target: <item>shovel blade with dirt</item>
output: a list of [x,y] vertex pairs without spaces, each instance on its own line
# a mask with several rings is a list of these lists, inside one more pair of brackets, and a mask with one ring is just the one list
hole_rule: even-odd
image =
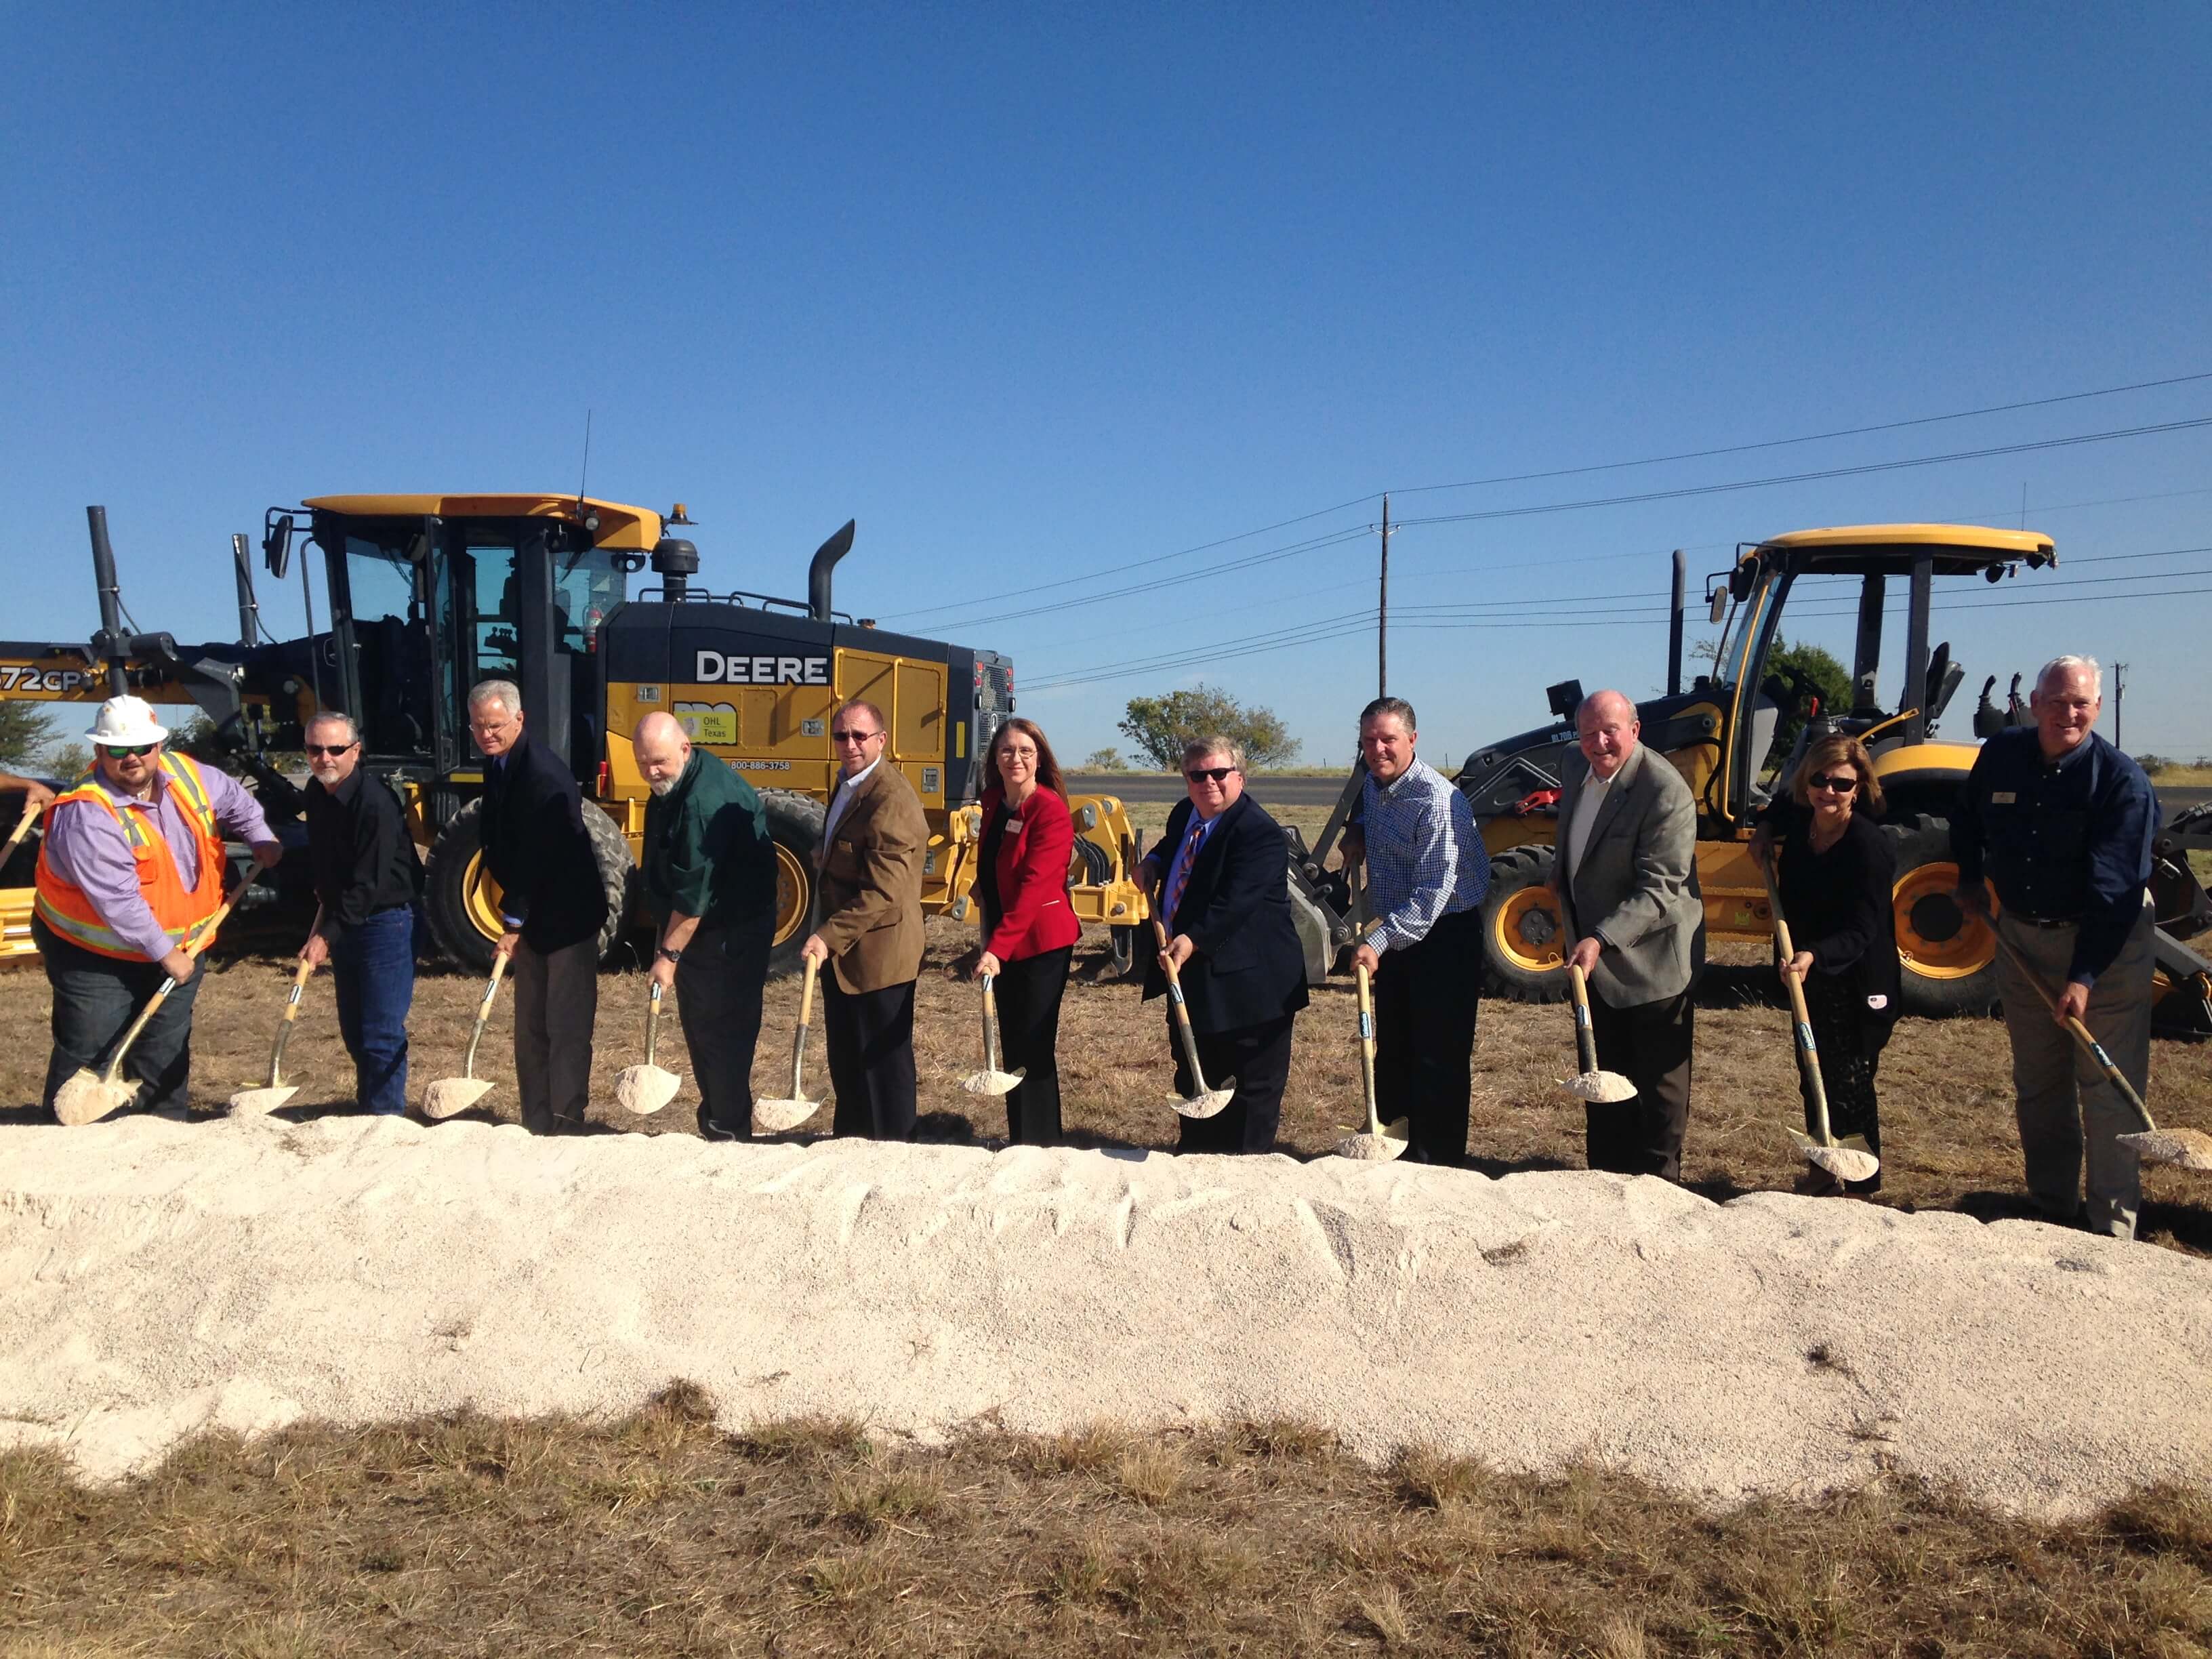
[[473,1062],[508,960],[505,954],[495,954],[489,977],[473,1023],[462,1076],[434,1080],[426,1090],[423,1104],[424,1116],[432,1121],[442,1121],[475,1106],[495,1085],[493,1081],[473,1078]]
[[755,1099],[752,1114],[753,1132],[756,1135],[784,1133],[795,1128],[812,1116],[822,1103],[804,1097],[803,1071],[818,965],[814,957],[805,957],[801,1002],[794,1034],[792,1065],[792,1095],[787,1098]]
[[1589,1103],[1617,1103],[1633,1098],[1638,1092],[1635,1085],[1622,1074],[1598,1068],[1591,1016],[1588,1000],[1585,976],[1578,967],[1570,963],[1567,970],[1573,1010],[1579,1071],[1577,1076],[1560,1081],[1559,1086],[1565,1093]]
[[1339,1156],[1361,1161],[1389,1161],[1401,1157],[1409,1144],[1409,1119],[1401,1119],[1385,1127],[1379,1121],[1375,1078],[1376,1045],[1370,974],[1364,963],[1355,965],[1358,1034],[1366,1122],[1364,1132],[1338,1125],[1340,1136],[1333,1151]]
[[623,1068],[617,1076],[614,1092],[617,1104],[630,1113],[645,1116],[658,1112],[673,1099],[681,1087],[681,1078],[653,1063],[662,1002],[662,986],[655,980],[650,986],[643,1063]]
[[[123,1078],[120,1072],[131,1048],[176,987],[177,980],[166,977],[118,1041],[104,1071],[96,1073],[88,1067],[80,1068],[57,1091],[54,1108],[58,1122],[67,1127],[80,1127],[98,1121],[129,1103],[137,1094],[141,1079]],[[257,872],[250,870],[213,915],[183,946],[185,955],[195,959],[213,941],[217,931]]]
[[1002,1069],[1000,1030],[994,989],[994,975],[981,975],[984,1066],[963,1078],[962,1086],[968,1093],[992,1097],[1004,1097],[1021,1083],[1026,1067],[1010,1072]]
[[[304,989],[315,968],[303,955],[289,990],[271,1053],[266,1085],[241,1091],[230,1097],[228,1104],[231,1115],[246,1116],[264,1115],[288,1104],[298,1091],[297,1085],[285,1085],[283,1077],[283,1059],[296,1020]],[[311,939],[319,929],[322,914],[319,905],[310,933]]]

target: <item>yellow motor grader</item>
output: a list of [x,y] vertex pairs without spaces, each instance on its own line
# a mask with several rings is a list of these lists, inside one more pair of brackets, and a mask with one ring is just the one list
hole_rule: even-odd
[[[261,545],[267,571],[283,581],[296,564],[307,599],[304,636],[270,640],[261,622],[246,536],[232,538],[240,629],[237,641],[180,647],[170,634],[125,634],[104,509],[88,509],[101,627],[88,642],[0,642],[0,697],[88,704],[125,690],[157,702],[196,705],[209,719],[214,749],[250,777],[288,849],[264,898],[308,909],[299,786],[279,763],[301,746],[304,722],[320,708],[349,713],[363,734],[363,763],[399,790],[426,857],[429,922],[442,950],[465,966],[486,969],[500,929],[498,891],[483,866],[477,828],[483,765],[467,739],[465,696],[472,684],[496,677],[518,684],[532,733],[564,757],[599,811],[586,815],[611,900],[605,951],[636,923],[635,872],[648,793],[629,736],[643,714],[662,708],[761,793],[778,856],[775,968],[792,966],[815,905],[811,853],[836,772],[827,728],[837,702],[862,696],[882,708],[890,737],[886,756],[921,794],[932,830],[924,876],[924,908],[964,917],[980,830],[978,800],[990,738],[1014,708],[1013,664],[1000,653],[892,634],[833,608],[832,571],[855,539],[849,522],[813,554],[804,600],[697,587],[697,548],[671,531],[691,524],[680,503],[670,515],[602,500],[544,494],[325,495],[266,512]],[[1116,799],[1078,797],[1068,896],[1079,919],[1112,926],[1122,952],[1146,905],[1132,880],[1133,833]],[[0,958],[29,952],[30,865],[19,857],[0,888]],[[314,625],[313,571],[319,563],[328,625]]]

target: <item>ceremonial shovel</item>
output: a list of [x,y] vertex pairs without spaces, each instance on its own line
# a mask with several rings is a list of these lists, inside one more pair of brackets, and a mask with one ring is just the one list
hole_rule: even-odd
[[1599,1070],[1584,974],[1580,968],[1570,962],[1567,969],[1575,1024],[1579,1074],[1561,1081],[1559,1086],[1567,1093],[1589,1103],[1617,1103],[1633,1098],[1638,1091],[1633,1083],[1619,1073]]
[[[305,986],[314,971],[314,964],[303,958],[296,969],[273,1046],[266,1085],[239,1091],[229,1097],[228,1107],[233,1115],[262,1115],[286,1105],[297,1092],[297,1085],[284,1085],[282,1075],[282,1059],[295,1026]],[[319,905],[310,937],[319,928],[322,913]]]
[[[142,1079],[121,1080],[119,1073],[129,1049],[179,982],[166,976],[149,1000],[125,1032],[102,1074],[82,1067],[58,1090],[54,1107],[58,1121],[65,1126],[77,1127],[98,1121],[126,1104],[138,1091]],[[186,955],[195,958],[213,940],[219,927],[258,872],[251,870],[209,921],[183,948]]]
[[1409,1138],[1409,1119],[1400,1119],[1384,1128],[1378,1118],[1375,1076],[1375,1038],[1370,972],[1364,963],[1355,965],[1363,1087],[1366,1112],[1366,1127],[1364,1133],[1345,1131],[1334,1149],[1337,1155],[1358,1160],[1385,1161],[1398,1158],[1407,1149]]
[[641,1115],[656,1113],[672,1101],[682,1085],[679,1077],[653,1063],[663,995],[662,985],[656,980],[651,982],[646,1030],[645,1058],[642,1064],[623,1068],[617,1076],[615,1090],[616,1101],[623,1109]]
[[808,956],[805,960],[801,1004],[794,1036],[792,1066],[792,1097],[779,1099],[756,1099],[752,1109],[753,1127],[755,1134],[782,1133],[794,1128],[812,1115],[822,1103],[805,1097],[803,1085],[803,1067],[817,970],[817,959]]
[[1018,1085],[1025,1074],[1025,1067],[1011,1073],[1001,1069],[1001,1054],[998,1018],[994,990],[994,975],[981,975],[984,1067],[963,1079],[963,1089],[972,1094],[1002,1097]]
[[447,1119],[477,1104],[495,1085],[493,1081],[473,1079],[473,1061],[508,960],[505,954],[495,954],[489,978],[473,1024],[462,1076],[433,1081],[426,1091],[423,1107],[425,1116],[434,1121]]
[[[1795,1025],[1795,1042],[1801,1073],[1814,1107],[1818,1139],[1791,1127],[1788,1132],[1807,1161],[1840,1182],[1869,1180],[1879,1171],[1880,1163],[1862,1136],[1851,1136],[1839,1142],[1832,1136],[1824,1084],[1819,1071],[1817,1053],[1801,979],[1785,972],[1783,976],[1789,991]],[[1765,873],[1774,931],[1784,965],[1795,953],[1771,867]]]
[[[2132,1149],[2142,1162],[2170,1164],[2196,1172],[2212,1172],[2212,1134],[2190,1128],[2160,1130],[2139,1096],[2099,1042],[2079,1019],[2069,1017],[2065,1023],[2069,1033],[2098,1065],[2142,1124],[2142,1131],[2115,1136],[2118,1143]],[[2039,974],[2016,947],[1997,933],[1994,919],[1989,925],[1999,945],[2051,1011],[2056,1012],[2057,1004]]]
[[1207,1090],[1176,965],[1167,953],[1169,943],[1164,923],[1156,913],[1152,921],[1159,943],[1169,994],[1173,1006],[1179,1041],[1193,1079],[1194,1094],[1173,1103],[1179,1114],[1191,1119],[1208,1119],[1220,1113],[1232,1098],[1232,1090]]

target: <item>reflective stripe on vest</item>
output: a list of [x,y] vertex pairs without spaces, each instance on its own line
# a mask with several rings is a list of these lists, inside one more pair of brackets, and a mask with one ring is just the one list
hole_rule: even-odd
[[[226,859],[209,792],[197,763],[186,756],[164,751],[161,774],[181,800],[199,853],[198,880],[188,890],[170,848],[152,821],[152,811],[124,809],[94,769],[58,796],[48,809],[49,817],[66,806],[101,807],[116,820],[137,865],[142,894],[173,947],[183,945],[221,906]],[[113,932],[82,890],[53,870],[42,847],[36,870],[36,914],[56,936],[98,954],[133,961],[149,959]]]

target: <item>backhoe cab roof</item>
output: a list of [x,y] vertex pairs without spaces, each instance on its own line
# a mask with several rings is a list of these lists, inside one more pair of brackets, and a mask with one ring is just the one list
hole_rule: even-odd
[[1950,524],[1887,524],[1808,529],[1769,538],[1743,551],[1739,562],[1761,561],[1778,564],[1792,554],[1799,556],[1799,568],[1826,574],[1908,574],[1923,550],[1932,550],[1936,575],[1970,575],[2018,562],[2036,568],[2057,563],[2052,538],[2038,532]]
[[599,522],[593,545],[604,550],[650,552],[661,538],[662,519],[656,512],[632,506],[573,495],[514,493],[511,494],[332,495],[307,499],[303,504],[310,509],[357,518],[401,519],[435,516],[444,519],[506,519],[547,517],[580,525],[586,512],[596,511]]

